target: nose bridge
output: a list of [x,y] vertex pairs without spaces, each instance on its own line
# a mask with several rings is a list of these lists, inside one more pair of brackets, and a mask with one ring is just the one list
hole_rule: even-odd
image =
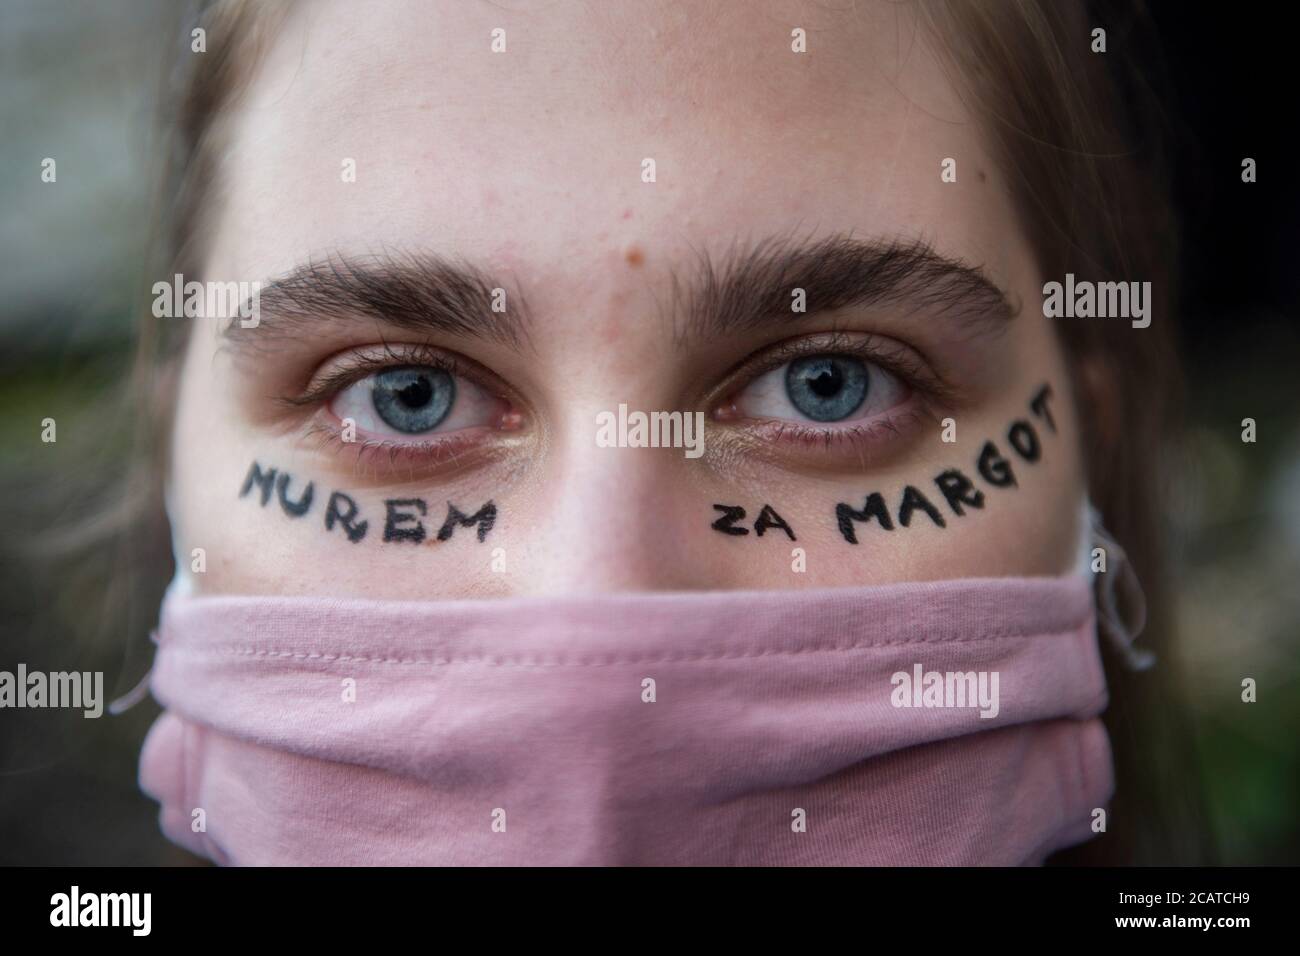
[[[513,583],[517,593],[550,595],[687,589],[702,587],[708,575],[692,561],[692,520],[698,497],[695,469],[704,468],[702,421],[679,403],[676,359],[671,350],[672,330],[653,293],[656,271],[639,250],[629,259],[622,252],[593,266],[585,278],[575,279],[566,306],[568,336],[556,336],[545,347],[544,363],[558,387],[546,408],[548,438],[537,472],[541,477],[534,487],[525,574]],[[655,414],[676,416],[676,420],[651,419]]]
[[518,583],[523,593],[566,594],[685,589],[699,576],[688,567],[686,542],[690,483],[684,469],[701,466],[697,460],[686,458],[683,447],[631,447],[598,442],[597,414],[604,410],[617,417],[617,407],[572,417],[550,449],[536,512],[547,517],[537,524],[526,579]]

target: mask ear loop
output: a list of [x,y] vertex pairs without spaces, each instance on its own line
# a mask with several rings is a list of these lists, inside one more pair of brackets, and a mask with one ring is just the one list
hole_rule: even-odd
[[[129,691],[110,702],[108,706],[108,711],[111,716],[117,716],[135,707],[148,696],[154,666],[152,662],[149,668],[136,685]],[[159,642],[157,631],[155,630],[150,632],[150,640],[156,647]]]
[[117,716],[133,708],[148,696],[152,670],[152,665],[134,688],[111,702],[108,707],[108,711],[111,716]]
[[[1122,546],[1106,530],[1096,509],[1091,509],[1094,545],[1103,548],[1107,563],[1107,571],[1094,573],[1094,590],[1098,611],[1098,626],[1122,656],[1128,668],[1133,671],[1146,671],[1156,664],[1156,656],[1151,650],[1135,647],[1134,643],[1145,627],[1147,618],[1147,607],[1144,593],[1135,571]],[[1121,602],[1130,610],[1127,616],[1121,609]]]

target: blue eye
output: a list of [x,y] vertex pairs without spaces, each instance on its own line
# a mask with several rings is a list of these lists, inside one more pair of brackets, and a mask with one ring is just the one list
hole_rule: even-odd
[[424,367],[401,367],[384,370],[373,377],[372,400],[375,411],[384,422],[396,430],[408,434],[416,434],[432,430],[445,419],[453,406],[456,394],[455,381],[445,371]]
[[350,421],[363,441],[386,441],[393,444],[404,444],[403,439],[427,441],[435,432],[439,435],[478,428],[502,428],[511,408],[509,402],[495,395],[469,377],[441,367],[411,364],[380,367],[337,392],[329,403],[329,409],[344,426]]
[[860,360],[849,356],[835,355],[816,355],[797,359],[789,363],[785,377],[786,395],[793,407],[812,421],[831,422],[843,420],[860,408],[867,397],[869,381],[866,365]]
[[754,378],[734,399],[734,409],[742,416],[752,419],[839,424],[854,424],[888,412],[907,400],[910,393],[906,385],[895,375],[876,363],[847,354],[827,352],[810,354],[792,359]]

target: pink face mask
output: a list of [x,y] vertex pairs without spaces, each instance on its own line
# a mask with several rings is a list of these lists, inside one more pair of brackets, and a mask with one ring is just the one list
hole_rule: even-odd
[[162,612],[151,690],[166,709],[147,737],[140,767],[142,787],[161,803],[166,835],[197,853],[228,864],[1027,864],[1091,836],[1094,814],[1112,794],[1111,756],[1099,715],[1107,703],[1089,575],[1058,578],[978,579],[827,590],[630,595],[583,598],[421,602],[169,595]]

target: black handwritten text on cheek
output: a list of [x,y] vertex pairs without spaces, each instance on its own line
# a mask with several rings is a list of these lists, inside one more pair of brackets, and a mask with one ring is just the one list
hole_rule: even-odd
[[[737,524],[745,519],[746,513],[744,507],[719,504],[714,504],[713,508],[723,514],[710,525],[713,529],[730,536],[741,536],[750,534],[749,529]],[[769,529],[778,529],[785,532],[791,541],[797,540],[792,528],[771,506],[764,504],[754,524],[755,536],[762,537]]]
[[[875,522],[885,531],[895,530],[895,520],[881,492],[872,492],[866,496],[861,509],[842,502],[835,506],[837,526],[844,539],[851,544],[858,544],[857,525]],[[951,467],[932,479],[938,493],[956,517],[965,516],[967,508],[983,509],[986,496],[964,472]],[[975,467],[980,478],[994,489],[1011,489],[1019,486],[1010,460],[1003,455],[992,440],[983,443]],[[918,512],[924,513],[934,527],[947,528],[947,522],[941,510],[916,486],[906,485],[902,492],[897,512],[897,526],[909,528]],[[1039,433],[1028,419],[1018,419],[1009,426],[1005,440],[1022,461],[1029,464],[1037,463],[1042,458],[1042,445]],[[1045,384],[1035,394],[1029,405],[1030,410],[1053,434],[1057,427],[1047,403],[1052,394],[1050,386]]]
[[[310,482],[296,494],[290,490],[295,482],[289,473],[274,468],[264,469],[255,460],[252,464],[238,496],[246,499],[256,488],[261,507],[266,507],[274,494],[286,516],[300,519],[309,513],[315,501],[315,484]],[[428,510],[425,500],[417,498],[386,499],[383,542],[423,543],[427,536],[423,520]],[[364,539],[369,528],[369,521],[360,519],[360,508],[351,495],[335,490],[330,495],[324,509],[323,524],[327,533],[338,527],[350,543],[356,543]],[[466,514],[449,501],[446,518],[434,536],[434,540],[441,542],[451,539],[457,527],[475,527],[478,541],[482,543],[494,525],[498,510],[493,502],[489,501],[472,514]]]
[[[428,513],[424,499],[413,498],[409,499],[389,499],[385,501],[387,512],[383,541],[409,541],[418,545],[426,539],[426,529],[421,519]],[[447,517],[435,536],[437,541],[449,540],[457,526],[477,527],[477,539],[482,542],[495,523],[497,507],[490,501],[472,515],[466,515],[449,502]]]

